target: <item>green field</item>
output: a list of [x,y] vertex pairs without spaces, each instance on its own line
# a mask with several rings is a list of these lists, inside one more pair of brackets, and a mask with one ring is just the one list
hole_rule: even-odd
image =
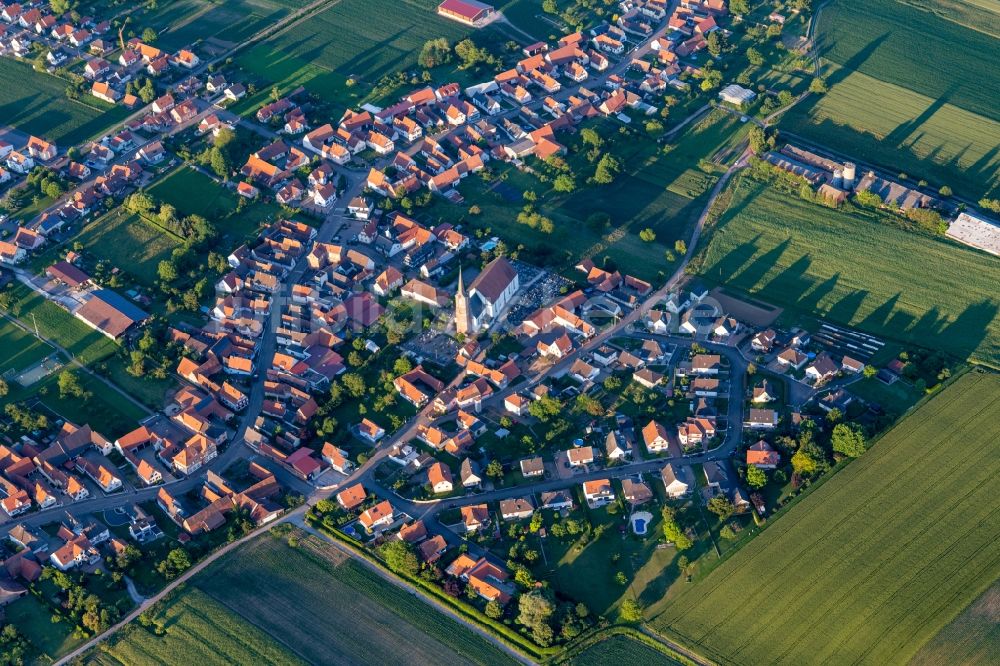
[[1000,662],[1000,582],[997,582],[954,620],[941,630],[931,641],[926,644],[910,663],[910,666],[943,666],[947,664],[962,664],[966,666],[985,666]]
[[58,144],[61,149],[101,134],[131,113],[123,107],[114,107],[94,98],[76,101],[67,98],[65,92],[67,82],[49,74],[35,72],[31,66],[8,57],[0,58],[0,115],[3,119],[3,124],[13,126],[25,133],[43,137]]
[[160,202],[169,204],[175,207],[181,216],[198,215],[211,219],[228,213],[235,207],[236,195],[226,189],[206,175],[189,166],[182,165],[150,186],[147,191]]
[[[512,659],[480,637],[326,544],[300,533],[299,545],[293,548],[272,535],[264,536],[213,564],[189,583],[199,606],[205,596],[213,602],[211,620],[239,622],[239,626],[253,625],[260,636],[269,635],[283,646],[285,663],[292,662],[352,664],[367,663],[510,664]],[[231,632],[206,649],[226,654],[238,648],[240,632]],[[192,655],[184,663],[198,663],[201,654],[187,648],[179,653]],[[155,648],[158,654],[173,654],[162,644]],[[195,610],[200,619],[207,616]],[[178,614],[179,622],[187,612]],[[238,660],[227,663],[251,663]]]
[[605,639],[589,647],[569,661],[574,666],[606,666],[610,664],[657,664],[666,666],[679,663],[661,652],[634,639],[623,635],[616,635]]
[[[44,405],[65,419],[78,424],[88,424],[95,430],[112,440],[134,429],[140,420],[149,414],[124,398],[99,379],[79,369],[74,369],[84,390],[90,393],[90,397],[83,399],[73,397],[61,398],[58,389],[58,373],[51,375],[41,382],[30,387],[31,391],[36,394]],[[44,395],[38,395],[38,391],[43,388],[47,389]]]
[[821,316],[868,331],[873,334],[938,350],[1000,368],[1000,304],[996,286],[1000,280],[1000,265],[994,257],[944,239],[905,228],[882,213],[858,210],[838,211],[811,203],[742,177],[734,186],[731,205],[721,216],[706,248],[699,257],[700,271],[708,280],[746,291],[767,302]]
[[87,663],[110,666],[114,665],[133,666],[140,664],[162,664],[177,663],[209,665],[242,664],[268,664],[297,666],[305,663],[270,636],[197,589],[186,589],[158,608],[155,617],[168,627],[165,636],[159,637],[134,623],[89,656]]
[[[368,0],[340,0],[314,16],[240,54],[236,61],[250,72],[286,90],[302,84],[328,101],[344,103],[346,98],[362,97],[383,74],[416,65],[416,57],[426,40],[444,37],[454,43],[466,36],[470,29],[458,23],[437,16],[434,9],[438,3],[433,0],[402,0],[393,4],[391,11],[377,10]],[[344,82],[352,75],[358,80],[357,89],[348,91]]]
[[237,195],[209,176],[187,165],[182,165],[149,187],[148,192],[159,201],[174,206],[181,216],[200,215],[209,220],[223,236],[228,236],[234,245],[257,234],[263,224],[278,217],[280,213],[280,205],[258,201],[247,204],[237,213]]
[[72,628],[66,621],[56,624],[51,623],[52,609],[46,604],[30,594],[16,602],[4,607],[5,621],[15,625],[18,631],[30,641],[32,648],[32,654],[38,655],[37,663],[51,663],[58,657],[78,647],[85,641],[72,635]]
[[994,486],[1000,475],[1000,458],[995,454],[1000,408],[1000,376],[975,371],[964,376],[916,410],[878,441],[860,460],[853,462],[793,507],[718,568],[677,595],[651,626],[722,664],[783,664],[828,663],[904,664],[1000,576],[1000,519]]
[[[912,5],[892,0],[840,0],[823,7],[818,24],[817,45],[823,57],[830,93],[811,97],[784,116],[781,125],[786,130],[853,157],[941,185],[948,184],[959,194],[976,200],[999,186],[1000,164],[1000,72],[989,55],[999,53],[997,3],[974,5],[955,0],[949,3],[965,11],[954,13],[946,5],[915,0]],[[916,5],[933,5],[935,14]],[[962,21],[976,26],[976,30],[962,25]]]
[[4,318],[0,322],[0,348],[4,352],[0,361],[0,375],[11,370],[18,372],[32,366],[55,352],[54,348],[36,338],[32,334]]
[[181,245],[180,239],[120,209],[111,212],[87,225],[73,241],[83,243],[85,251],[97,258],[107,260],[114,266],[133,276],[141,284],[151,287],[157,279],[157,267],[160,261],[169,259],[172,251]]
[[193,44],[197,41],[213,39],[231,45],[244,41],[256,33],[281,20],[301,4],[290,0],[160,0],[155,11],[148,13],[141,12],[136,19],[141,27],[150,27],[160,32],[155,46],[173,51]]

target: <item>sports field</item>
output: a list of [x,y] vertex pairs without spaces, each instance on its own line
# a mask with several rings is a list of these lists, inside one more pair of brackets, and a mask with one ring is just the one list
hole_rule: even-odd
[[1000,375],[974,372],[964,376],[916,410],[877,442],[874,447],[784,514],[724,564],[677,595],[651,626],[722,664],[799,664],[810,663],[905,664],[935,635],[1000,576],[1000,515],[995,488],[1000,469],[996,446],[1000,408]]
[[152,286],[157,278],[157,267],[160,261],[169,259],[171,252],[181,244],[176,237],[118,208],[86,226],[73,241],[82,243],[86,251],[99,258],[109,260],[112,265],[135,277],[137,281],[146,286]]
[[1000,92],[1000,71],[988,54],[999,54],[997,3],[985,2],[992,10],[957,0],[950,3],[965,12],[952,13],[946,6],[934,6],[934,13],[913,5],[932,5],[922,0],[909,4],[895,0],[838,0],[823,7],[818,24],[817,39],[830,89],[826,95],[811,97],[784,116],[781,127],[835,150],[929,181],[934,185],[950,185],[956,193],[975,199],[1000,186]]
[[194,44],[197,40],[216,40],[231,45],[238,43],[279,21],[301,5],[293,0],[226,0],[222,2],[215,0],[171,0],[167,2],[159,2],[156,10],[137,19],[141,27],[150,27],[159,32],[156,47],[173,50]]
[[35,72],[31,66],[8,57],[2,57],[0,64],[0,124],[12,126],[24,133],[43,137],[58,144],[60,148],[64,148],[100,134],[114,124],[123,120],[130,112],[123,107],[113,107],[94,98],[79,101],[67,99],[65,92],[68,82],[48,74]]
[[710,241],[698,260],[699,271],[709,280],[749,292],[767,302],[808,313],[821,315],[837,322],[858,327],[873,334],[938,350],[1000,368],[1000,299],[996,287],[1000,280],[1000,262],[994,257],[938,237],[906,229],[880,213],[869,211],[842,212],[813,204],[745,178],[734,185],[732,202],[709,235]]
[[[228,631],[219,639],[209,638],[211,645],[201,653],[187,647],[192,658],[184,663],[200,663],[201,654],[209,655],[207,663],[220,663],[210,656],[213,650],[225,655],[239,649],[247,625],[255,626],[261,638],[269,636],[282,646],[284,663],[356,664],[361,663],[509,664],[513,661],[497,648],[472,632],[314,537],[297,533],[301,540],[295,548],[268,534],[213,564],[188,584],[195,607],[174,615],[178,622],[232,623],[239,631]],[[158,654],[169,654],[168,647],[161,644],[154,648]],[[197,609],[208,606],[212,608],[210,616]],[[252,663],[238,660],[227,663]],[[198,618],[185,619],[190,613]]]
[[12,370],[18,372],[32,366],[55,352],[54,348],[39,340],[33,335],[6,319],[0,319],[0,349],[4,350],[0,358],[0,375]]

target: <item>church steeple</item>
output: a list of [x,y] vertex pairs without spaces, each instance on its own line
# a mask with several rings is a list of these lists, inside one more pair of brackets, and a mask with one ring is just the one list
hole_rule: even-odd
[[460,265],[458,280],[458,284],[455,299],[455,325],[457,334],[468,335],[472,327],[469,315],[468,304],[468,299],[465,292],[464,282],[461,267]]

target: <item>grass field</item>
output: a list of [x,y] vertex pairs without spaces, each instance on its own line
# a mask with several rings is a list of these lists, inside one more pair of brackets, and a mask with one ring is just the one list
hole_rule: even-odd
[[699,259],[701,273],[709,280],[749,292],[767,302],[818,315],[892,339],[918,344],[1000,368],[1000,306],[996,286],[1000,280],[1000,267],[996,258],[940,238],[902,228],[879,213],[868,211],[843,212],[812,204],[745,178],[736,182],[730,207],[722,215]]
[[299,3],[289,0],[170,0],[158,2],[156,11],[138,17],[139,26],[150,27],[160,32],[156,44],[159,48],[174,50],[190,45],[199,40],[213,39],[234,44],[240,42],[287,16]]
[[182,165],[158,181],[147,190],[159,201],[173,205],[181,216],[200,215],[211,221],[221,234],[230,238],[235,244],[255,235],[267,220],[277,218],[281,207],[273,203],[256,202],[247,204],[240,212],[236,212],[237,195],[210,177],[189,166]]
[[[247,626],[255,626],[258,636],[270,636],[283,646],[279,663],[323,663],[342,664],[373,663],[508,664],[513,662],[502,652],[461,625],[429,608],[426,604],[383,579],[318,539],[300,533],[299,545],[293,548],[272,535],[263,537],[225,557],[192,580],[180,599],[193,599],[175,613],[176,600],[167,611],[186,635],[185,624],[230,623],[240,631],[226,631],[221,638],[205,638],[202,630],[192,628],[193,641],[210,643],[204,647],[178,645],[179,652],[170,650],[171,631],[155,646],[141,648],[152,654],[185,655],[184,663],[201,663],[202,655],[207,655],[205,663],[221,663],[210,654],[229,654],[238,649]],[[153,640],[137,630],[113,648],[111,653],[133,650]],[[226,663],[256,663],[237,659]],[[120,658],[123,663],[139,663]],[[175,640],[189,640],[181,635]],[[199,610],[210,607],[210,613]]]
[[145,222],[137,216],[118,209],[111,212],[87,225],[74,240],[83,244],[85,250],[98,258],[108,260],[112,265],[135,277],[137,281],[148,287],[152,286],[157,278],[157,267],[160,261],[169,259],[172,251],[181,244],[179,239]]
[[[61,399],[58,389],[58,373],[51,375],[41,382],[30,387],[31,391],[36,394],[43,404],[64,418],[78,424],[87,424],[105,436],[112,440],[134,429],[147,413],[112,390],[102,381],[76,368],[76,373],[84,390],[90,392],[90,397],[83,400],[73,397]],[[40,388],[47,388],[45,395],[37,395]]]
[[70,100],[65,96],[66,82],[49,74],[35,72],[30,65],[5,57],[0,59],[0,116],[4,125],[10,125],[28,134],[33,134],[55,142],[62,148],[100,134],[114,124],[123,120],[130,112],[123,107],[113,107],[94,98],[80,101]]
[[954,620],[941,630],[931,641],[926,644],[910,663],[910,666],[943,666],[947,664],[962,664],[966,666],[985,666],[1000,662],[1000,581],[998,581]]
[[37,655],[36,663],[44,664],[53,662],[59,656],[79,646],[84,640],[72,636],[72,628],[66,621],[55,624],[51,623],[52,609],[46,604],[29,594],[15,603],[5,606],[4,610],[5,616],[4,621],[12,624],[31,642],[33,655]]
[[[834,149],[940,185],[949,184],[957,193],[975,199],[1000,186],[1000,73],[986,54],[996,54],[1000,45],[995,34],[999,20],[995,3],[984,2],[987,8],[958,0],[948,3],[963,11],[954,12],[946,5],[917,0],[910,4],[892,0],[839,0],[822,8],[817,31],[818,48],[827,64],[825,72],[831,89],[827,95],[809,98],[784,117],[781,127]],[[934,12],[923,10],[922,6],[934,7]]]
[[239,664],[267,664],[297,666],[305,663],[270,636],[197,589],[186,589],[159,608],[156,617],[168,627],[166,635],[160,638],[135,623],[91,655],[87,663],[109,666],[116,665],[161,664],[178,663],[210,665]]
[[5,319],[0,319],[0,349],[4,350],[0,361],[0,374],[13,370],[19,372],[35,364],[55,352],[54,348],[39,340],[32,335],[13,323]]
[[1000,575],[1000,555],[995,546],[1000,534],[995,488],[1000,466],[995,446],[1000,406],[1000,376],[975,371],[964,376],[916,410],[878,441],[873,448],[801,501],[717,569],[676,596],[651,625],[721,664],[865,663],[870,664],[904,664]]
[[148,192],[159,201],[174,206],[181,216],[198,215],[211,219],[228,213],[235,207],[235,195],[204,174],[183,164],[148,188]]

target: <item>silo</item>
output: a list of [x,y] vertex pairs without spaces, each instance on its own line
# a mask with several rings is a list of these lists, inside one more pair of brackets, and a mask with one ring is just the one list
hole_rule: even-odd
[[844,189],[852,189],[853,187],[856,176],[856,167],[854,163],[849,162],[844,165],[842,174],[843,180]]
[[834,169],[833,174],[832,185],[837,188],[843,188],[844,178],[844,173],[842,169]]

